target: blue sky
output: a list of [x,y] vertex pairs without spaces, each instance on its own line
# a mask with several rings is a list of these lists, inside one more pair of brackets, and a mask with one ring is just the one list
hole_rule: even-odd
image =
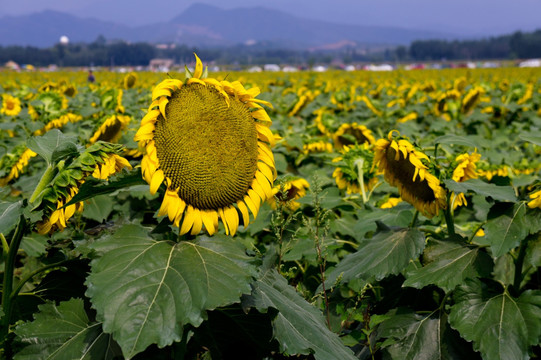
[[138,25],[169,20],[179,14],[193,3],[201,2],[228,9],[239,7],[251,7],[260,6],[280,10],[300,17],[362,25],[378,25],[442,31],[459,35],[482,36],[502,34],[518,30],[530,31],[541,27],[541,0],[350,0],[273,0],[269,1],[227,0],[213,0],[191,1],[167,0],[154,1],[144,0],[13,0],[0,0],[0,16],[26,14],[47,9],[62,11],[83,17],[91,17],[126,24]]

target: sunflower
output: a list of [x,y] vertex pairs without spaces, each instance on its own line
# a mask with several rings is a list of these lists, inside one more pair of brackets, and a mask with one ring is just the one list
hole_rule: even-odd
[[123,88],[125,89],[129,89],[134,87],[137,81],[137,74],[133,72],[130,72],[124,76],[122,83]]
[[0,186],[6,186],[11,180],[16,179],[23,173],[31,158],[32,158],[38,155],[35,152],[29,149],[24,145],[20,145],[14,150],[14,154],[8,154],[4,155],[4,157],[0,159],[0,164],[2,167],[6,166],[9,170],[6,175],[0,178]]
[[267,200],[273,209],[277,209],[278,205],[277,202],[283,203],[288,209],[292,211],[296,211],[300,207],[300,203],[294,201],[306,195],[306,191],[310,185],[305,179],[301,178],[290,178],[283,184],[273,187],[272,192],[272,196]]
[[415,149],[413,145],[407,140],[403,138],[396,140],[392,137],[396,131],[399,137],[401,135],[395,130],[389,132],[388,139],[379,139],[375,145],[374,166],[377,166],[379,171],[383,173],[385,179],[389,184],[398,188],[400,197],[405,201],[409,202],[419,211],[428,217],[432,217],[438,214],[439,210],[446,208],[446,193],[439,180],[428,171],[428,166],[423,163],[422,160],[429,161],[428,157],[423,153]]
[[302,153],[304,154],[315,153],[319,153],[326,152],[331,153],[333,150],[332,144],[330,142],[323,140],[319,140],[317,141],[313,141],[309,143],[303,145],[303,148]]
[[375,141],[371,131],[366,126],[355,123],[346,123],[341,125],[338,129],[333,135],[334,146],[338,150],[342,149],[348,145],[368,143],[369,144],[373,144]]
[[99,140],[110,142],[117,142],[128,125],[130,121],[131,117],[124,115],[119,115],[115,114],[105,119],[102,123],[97,129],[93,135],[89,140],[89,144],[93,144]]
[[[452,180],[459,182],[463,182],[468,180],[477,178],[478,176],[476,169],[476,162],[480,160],[481,156],[476,151],[472,154],[462,154],[456,157],[455,162],[457,162],[457,165],[453,172],[452,176]],[[466,206],[467,202],[464,193],[457,194],[453,193],[451,196],[451,202],[453,205],[453,209],[459,206]]]
[[242,225],[247,226],[249,222],[249,209],[256,218],[261,202],[272,197],[272,185],[276,175],[274,158],[269,146],[274,145],[274,136],[269,128],[271,121],[261,104],[270,105],[268,102],[254,98],[261,92],[257,86],[246,90],[240,82],[219,81],[212,78],[206,78],[201,61],[196,54],[196,65],[193,75],[189,73],[185,82],[175,79],[163,80],[152,92],[152,102],[134,139],[147,149],[141,163],[143,177],[150,185],[150,192],[154,195],[163,182],[167,189],[157,216],[167,215],[180,230],[181,235],[189,232],[195,236],[204,228],[211,235],[217,231],[219,217],[223,223],[226,234],[235,235],[242,217]]
[[379,181],[372,170],[374,157],[369,145],[365,143],[362,145],[347,146],[342,149],[342,155],[332,160],[338,165],[333,172],[333,176],[339,189],[345,189],[348,194],[359,194],[363,195],[363,199],[366,200],[366,190],[371,191]]
[[10,116],[15,116],[19,114],[21,110],[21,103],[19,99],[8,94],[3,94],[2,99],[3,97],[2,108],[0,109],[0,113],[3,114]]
[[90,176],[100,179],[107,180],[110,176],[119,172],[124,168],[131,169],[132,167],[126,159],[116,154],[121,151],[120,145],[108,144],[100,142],[89,148],[77,159],[66,168],[62,169],[52,182],[50,186],[46,191],[42,201],[39,207],[45,214],[41,221],[37,223],[37,231],[41,234],[46,234],[56,230],[61,231],[67,227],[67,222],[75,213],[83,211],[83,201],[66,206],[78,192],[80,187],[88,176]]
[[71,113],[67,113],[56,118],[50,121],[42,128],[38,130],[34,131],[33,136],[40,136],[52,129],[57,129],[61,128],[69,122],[74,123],[82,120],[82,117],[83,116]]

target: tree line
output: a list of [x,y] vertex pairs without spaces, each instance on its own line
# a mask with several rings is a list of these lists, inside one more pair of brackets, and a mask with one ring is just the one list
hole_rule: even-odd
[[272,44],[261,43],[256,46],[239,45],[225,48],[196,48],[185,45],[180,45],[163,49],[147,43],[128,43],[121,41],[109,42],[102,36],[89,44],[81,43],[64,45],[60,44],[47,48],[16,46],[0,47],[0,64],[12,61],[22,64],[31,64],[35,66],[46,66],[53,64],[60,66],[98,66],[102,67],[125,66],[147,66],[152,58],[169,58],[180,64],[192,62],[194,50],[208,61],[215,61],[221,64],[231,64],[241,66],[271,63],[284,63],[296,65],[310,65],[314,63],[323,63],[328,64],[337,59],[345,63],[369,61],[421,61],[535,58],[541,57],[541,29],[530,33],[517,32],[507,35],[477,40],[421,40],[412,42],[409,46],[401,46],[375,52],[359,47],[347,47],[339,50],[314,52],[292,49],[281,49]]

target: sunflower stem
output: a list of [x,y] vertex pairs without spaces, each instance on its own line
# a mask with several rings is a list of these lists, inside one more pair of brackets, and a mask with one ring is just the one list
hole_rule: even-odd
[[411,222],[409,226],[410,228],[414,228],[417,222],[418,216],[419,216],[419,212],[420,211],[416,210]]
[[0,326],[0,341],[2,341],[5,350],[4,355],[9,359],[11,354],[10,344],[8,344],[7,337],[9,333],[9,327],[11,318],[12,304],[13,297],[12,292],[15,263],[19,247],[26,229],[26,221],[23,215],[21,215],[17,227],[10,243],[7,257],[5,263],[5,268],[3,281],[2,298],[2,309],[4,313],[4,317],[1,319]]
[[67,262],[68,262],[68,260],[64,260],[62,261],[44,266],[32,272],[24,277],[18,284],[16,288],[12,291],[11,296],[13,298],[14,298],[18,295],[24,284],[30,280],[36,275],[40,273],[53,268],[60,267]]
[[517,257],[514,262],[515,266],[515,269],[513,285],[514,290],[518,293],[521,284],[523,279],[522,275],[522,271],[525,258],[528,241],[534,237],[531,235],[524,240],[519,248],[519,252]]
[[55,174],[55,166],[53,165],[49,165],[46,169],[41,178],[41,179],[29,200],[31,204],[32,203],[35,202],[42,192],[49,186],[52,179],[54,178]]
[[452,193],[448,193],[447,196],[447,209],[444,210],[445,218],[448,230],[448,233],[449,237],[453,237],[456,235],[454,223],[453,213],[452,208],[452,204],[450,204],[451,194]]
[[362,200],[363,198],[363,203],[366,203],[368,199],[367,198],[364,183],[364,172],[363,168],[364,162],[364,158],[360,158],[354,161],[354,163],[357,168],[358,172],[358,179],[361,190]]

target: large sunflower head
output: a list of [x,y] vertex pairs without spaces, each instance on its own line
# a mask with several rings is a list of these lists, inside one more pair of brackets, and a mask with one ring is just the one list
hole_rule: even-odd
[[[427,155],[419,151],[405,138],[401,138],[399,133],[394,130],[388,133],[388,139],[379,139],[375,145],[374,165],[378,167],[378,170],[384,174],[384,178],[389,184],[398,188],[400,196],[403,200],[409,202],[418,210],[426,216],[431,217],[438,214],[439,210],[446,208],[446,193],[438,178],[431,174],[427,165],[429,162]],[[393,136],[396,132],[397,137]]]
[[167,215],[180,229],[180,234],[190,233],[196,236],[204,227],[210,235],[217,231],[219,218],[224,225],[226,234],[234,235],[241,221],[245,227],[249,222],[249,209],[256,217],[261,203],[272,196],[272,185],[276,175],[274,160],[270,147],[274,142],[274,137],[269,128],[271,121],[261,104],[270,105],[269,103],[255,98],[261,92],[255,87],[246,90],[239,81],[229,82],[206,77],[201,61],[196,55],[196,65],[193,75],[187,71],[187,80],[165,79],[152,92],[152,102],[134,139],[147,149],[141,163],[143,177],[150,185],[150,192],[155,193],[161,184],[165,184],[166,191],[158,216]]
[[346,123],[341,125],[338,129],[333,135],[334,145],[337,150],[341,150],[345,146],[357,144],[373,144],[375,141],[371,131],[366,126],[355,123]]

